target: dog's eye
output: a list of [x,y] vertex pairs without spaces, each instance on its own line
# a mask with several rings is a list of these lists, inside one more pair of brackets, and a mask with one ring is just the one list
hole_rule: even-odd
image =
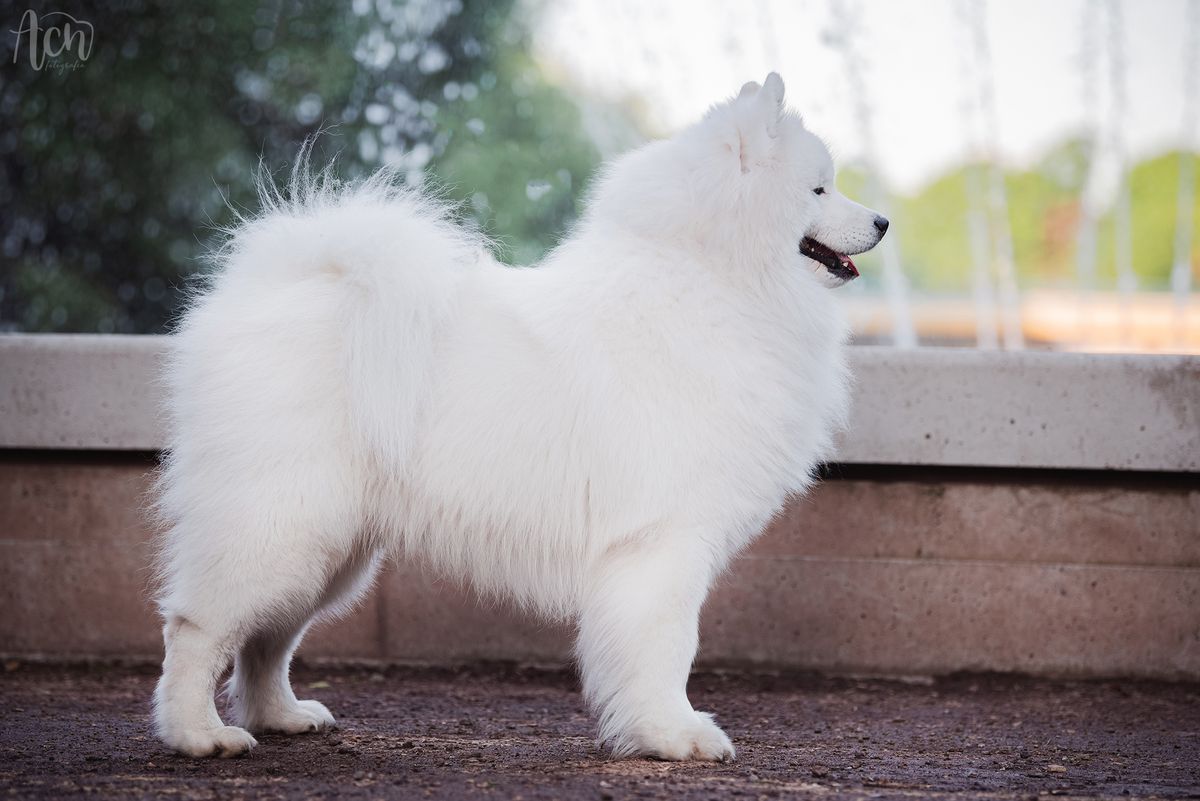
[[817,195],[823,195],[826,191],[824,187],[818,187],[813,189],[813,193]]

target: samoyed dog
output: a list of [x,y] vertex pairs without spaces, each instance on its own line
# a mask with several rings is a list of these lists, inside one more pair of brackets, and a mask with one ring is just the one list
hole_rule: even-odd
[[[784,82],[773,72],[674,137],[626,154],[603,170],[576,230],[535,269],[499,266],[481,238],[455,223],[449,209],[386,176],[351,185],[300,177],[234,233],[208,286],[195,297],[172,340],[168,370],[169,449],[158,487],[165,659],[153,702],[157,732],[169,747],[192,756],[233,756],[256,746],[252,732],[304,733],[335,724],[321,702],[297,699],[288,680],[289,662],[309,624],[353,606],[387,558],[411,559],[542,616],[574,622],[585,699],[597,717],[599,741],[615,755],[680,760],[731,760],[735,747],[709,714],[692,709],[685,688],[698,643],[698,617],[711,583],[793,494],[806,490],[847,414],[846,322],[831,289],[858,275],[850,256],[876,246],[889,225],[880,215],[838,194],[829,151],[784,104]],[[232,661],[227,693],[232,726],[220,718],[213,694]]]

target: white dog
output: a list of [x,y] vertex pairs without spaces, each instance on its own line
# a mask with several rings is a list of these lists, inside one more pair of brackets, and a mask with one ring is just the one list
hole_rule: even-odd
[[[806,489],[846,414],[848,378],[842,355],[847,326],[830,289],[857,275],[851,255],[878,243],[888,221],[837,193],[828,149],[783,104],[784,84],[774,72],[672,139],[647,145],[607,166],[574,233],[534,270],[500,267],[480,239],[453,223],[442,206],[384,176],[343,188],[326,179],[294,179],[288,199],[270,195],[265,212],[236,231],[208,288],[196,298],[177,332],[168,369],[170,448],[158,491],[167,530],[162,551],[165,659],[154,702],[158,734],[185,754],[232,756],[254,747],[253,731],[309,732],[334,724],[322,703],[296,699],[287,677],[291,656],[312,620],[347,609],[369,588],[380,562],[389,556],[420,560],[493,596],[507,597],[536,613],[576,622],[584,693],[599,720],[599,740],[618,756],[721,760],[734,757],[734,746],[709,715],[692,709],[685,686],[697,647],[699,610],[714,579],[793,494]],[[229,694],[234,725],[224,725],[214,702],[216,682],[233,660]]]

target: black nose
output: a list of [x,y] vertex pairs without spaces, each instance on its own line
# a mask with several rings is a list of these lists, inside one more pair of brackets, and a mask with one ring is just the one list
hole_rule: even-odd
[[874,225],[880,234],[882,236],[888,230],[889,222],[885,217],[877,215],[874,220]]

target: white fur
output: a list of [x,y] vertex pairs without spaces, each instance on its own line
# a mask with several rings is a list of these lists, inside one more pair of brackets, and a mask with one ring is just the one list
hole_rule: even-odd
[[[845,249],[874,245],[873,213],[835,194],[827,149],[783,105],[783,83],[773,73],[761,89],[753,83],[679,136],[630,153],[605,169],[578,229],[536,269],[503,268],[434,201],[383,176],[348,188],[298,173],[286,199],[268,193],[265,212],[236,230],[207,289],[196,298],[177,332],[168,369],[170,450],[160,481],[159,505],[167,526],[162,555],[166,656],[154,703],[158,732],[168,745],[191,755],[235,755],[256,745],[248,730],[309,731],[334,722],[323,705],[296,699],[287,680],[289,659],[310,620],[346,609],[367,589],[382,558],[414,559],[543,615],[576,621],[584,693],[599,718],[599,737],[615,754],[680,759],[732,759],[734,748],[709,715],[693,711],[685,693],[701,606],[713,580],[791,495],[807,488],[846,412],[845,321],[828,287],[824,269],[797,253],[805,234]],[[228,689],[235,726],[224,726],[214,705],[215,684],[232,659],[235,667]]]

